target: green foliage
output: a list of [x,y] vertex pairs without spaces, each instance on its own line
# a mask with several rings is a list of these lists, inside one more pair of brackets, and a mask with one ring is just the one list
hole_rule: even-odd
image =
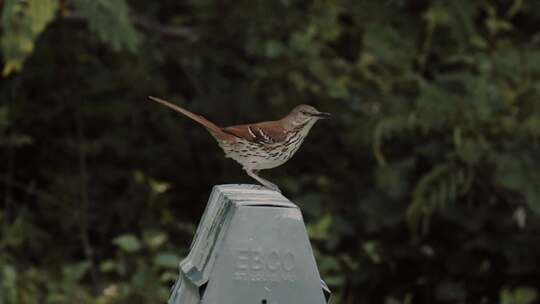
[[13,303],[17,303],[17,288],[16,283],[17,279],[17,275],[16,271],[13,266],[7,264],[5,265],[0,265],[1,266],[0,271],[0,291],[2,291],[2,303],[6,303],[8,304]]
[[127,252],[136,252],[140,250],[141,249],[141,245],[137,238],[133,235],[129,234],[128,235],[124,235],[114,238],[112,242],[123,250]]
[[129,18],[129,8],[125,0],[73,0],[73,4],[80,14],[88,19],[90,30],[98,35],[102,40],[110,45],[113,49],[118,51],[125,48],[131,51],[136,51],[141,41],[141,37],[134,27]]
[[497,164],[495,175],[496,182],[505,188],[522,194],[529,208],[538,214],[540,214],[540,188],[539,186],[540,176],[536,169],[534,157],[533,155],[500,154],[495,156],[495,160]]
[[466,194],[470,188],[472,178],[462,169],[456,168],[450,164],[443,163],[438,165],[429,172],[424,175],[418,182],[412,194],[412,201],[407,211],[407,215],[411,229],[415,234],[420,220],[423,220],[423,234],[427,233],[429,229],[429,219],[435,211],[444,211],[448,203],[455,203],[457,199]]
[[20,71],[27,56],[33,52],[35,40],[38,36],[53,19],[58,7],[58,0],[28,0],[24,1],[16,0],[5,0],[2,12],[2,28],[3,32],[1,42],[4,65],[2,75],[6,76],[16,71]]
[[521,287],[514,290],[505,289],[501,290],[500,299],[501,304],[528,304],[533,303],[538,300],[538,293],[536,288],[528,287]]
[[[4,65],[2,75],[7,76],[22,69],[25,59],[33,52],[36,39],[44,30],[49,23],[53,21],[59,8],[59,0],[5,0],[2,12],[2,24],[3,32],[1,43]],[[137,51],[142,39],[129,18],[129,8],[125,0],[72,0],[72,3],[78,14],[88,20],[90,30],[98,35],[102,40],[110,45],[114,50],[119,51],[124,48],[133,52]]]
[[5,74],[24,68],[0,83],[0,303],[164,303],[177,274],[177,264],[186,254],[212,185],[252,181],[232,162],[224,158],[210,136],[200,126],[144,100],[148,94],[168,98],[222,125],[278,118],[301,102],[333,113],[335,119],[317,124],[296,157],[280,168],[264,173],[284,190],[284,194],[301,207],[322,277],[333,291],[333,303],[531,303],[538,302],[540,202],[540,56],[537,26],[540,22],[540,1],[474,1],[464,0],[396,1],[176,1],[4,0],[1,38]]

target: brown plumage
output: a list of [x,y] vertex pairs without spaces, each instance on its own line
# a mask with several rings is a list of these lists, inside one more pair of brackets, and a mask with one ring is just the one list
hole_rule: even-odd
[[256,142],[264,142],[268,143],[284,141],[286,139],[287,131],[280,125],[279,121],[271,121],[265,122],[251,124],[247,124],[227,127],[222,129],[223,131],[234,136],[248,139],[248,140]]
[[225,156],[233,159],[242,165],[247,174],[255,179],[268,188],[273,190],[280,191],[277,186],[257,175],[258,171],[276,167],[284,163],[294,155],[317,120],[329,117],[328,113],[320,112],[310,105],[300,105],[296,107],[286,116],[280,120],[224,127],[220,127],[202,116],[193,113],[179,106],[159,98],[150,96],[150,99],[181,113],[202,125],[208,130],[225,152]]

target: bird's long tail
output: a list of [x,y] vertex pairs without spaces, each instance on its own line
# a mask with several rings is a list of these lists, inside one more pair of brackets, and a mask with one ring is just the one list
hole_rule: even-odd
[[148,98],[163,105],[172,109],[186,116],[202,125],[213,135],[219,139],[221,139],[224,137],[228,137],[226,133],[218,126],[204,117],[191,112],[179,106],[165,100],[152,96],[148,96]]

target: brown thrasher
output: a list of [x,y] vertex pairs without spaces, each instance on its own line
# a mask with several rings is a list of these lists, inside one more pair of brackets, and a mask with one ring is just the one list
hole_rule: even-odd
[[242,165],[247,174],[269,189],[281,192],[277,186],[257,175],[260,170],[273,168],[281,165],[290,159],[299,148],[312,127],[319,119],[331,117],[329,113],[320,112],[310,105],[300,105],[296,107],[286,116],[279,120],[232,126],[223,128],[216,125],[202,116],[193,113],[181,107],[159,98],[149,96],[150,99],[181,113],[204,126],[216,140],[225,153],[226,157],[233,159]]

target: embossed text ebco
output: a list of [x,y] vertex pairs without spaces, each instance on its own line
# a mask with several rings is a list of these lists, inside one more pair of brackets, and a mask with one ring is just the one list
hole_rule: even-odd
[[298,279],[295,273],[295,255],[292,251],[273,249],[253,249],[244,248],[236,250],[235,254],[236,258],[235,264],[234,275],[234,280],[272,282],[294,282]]

